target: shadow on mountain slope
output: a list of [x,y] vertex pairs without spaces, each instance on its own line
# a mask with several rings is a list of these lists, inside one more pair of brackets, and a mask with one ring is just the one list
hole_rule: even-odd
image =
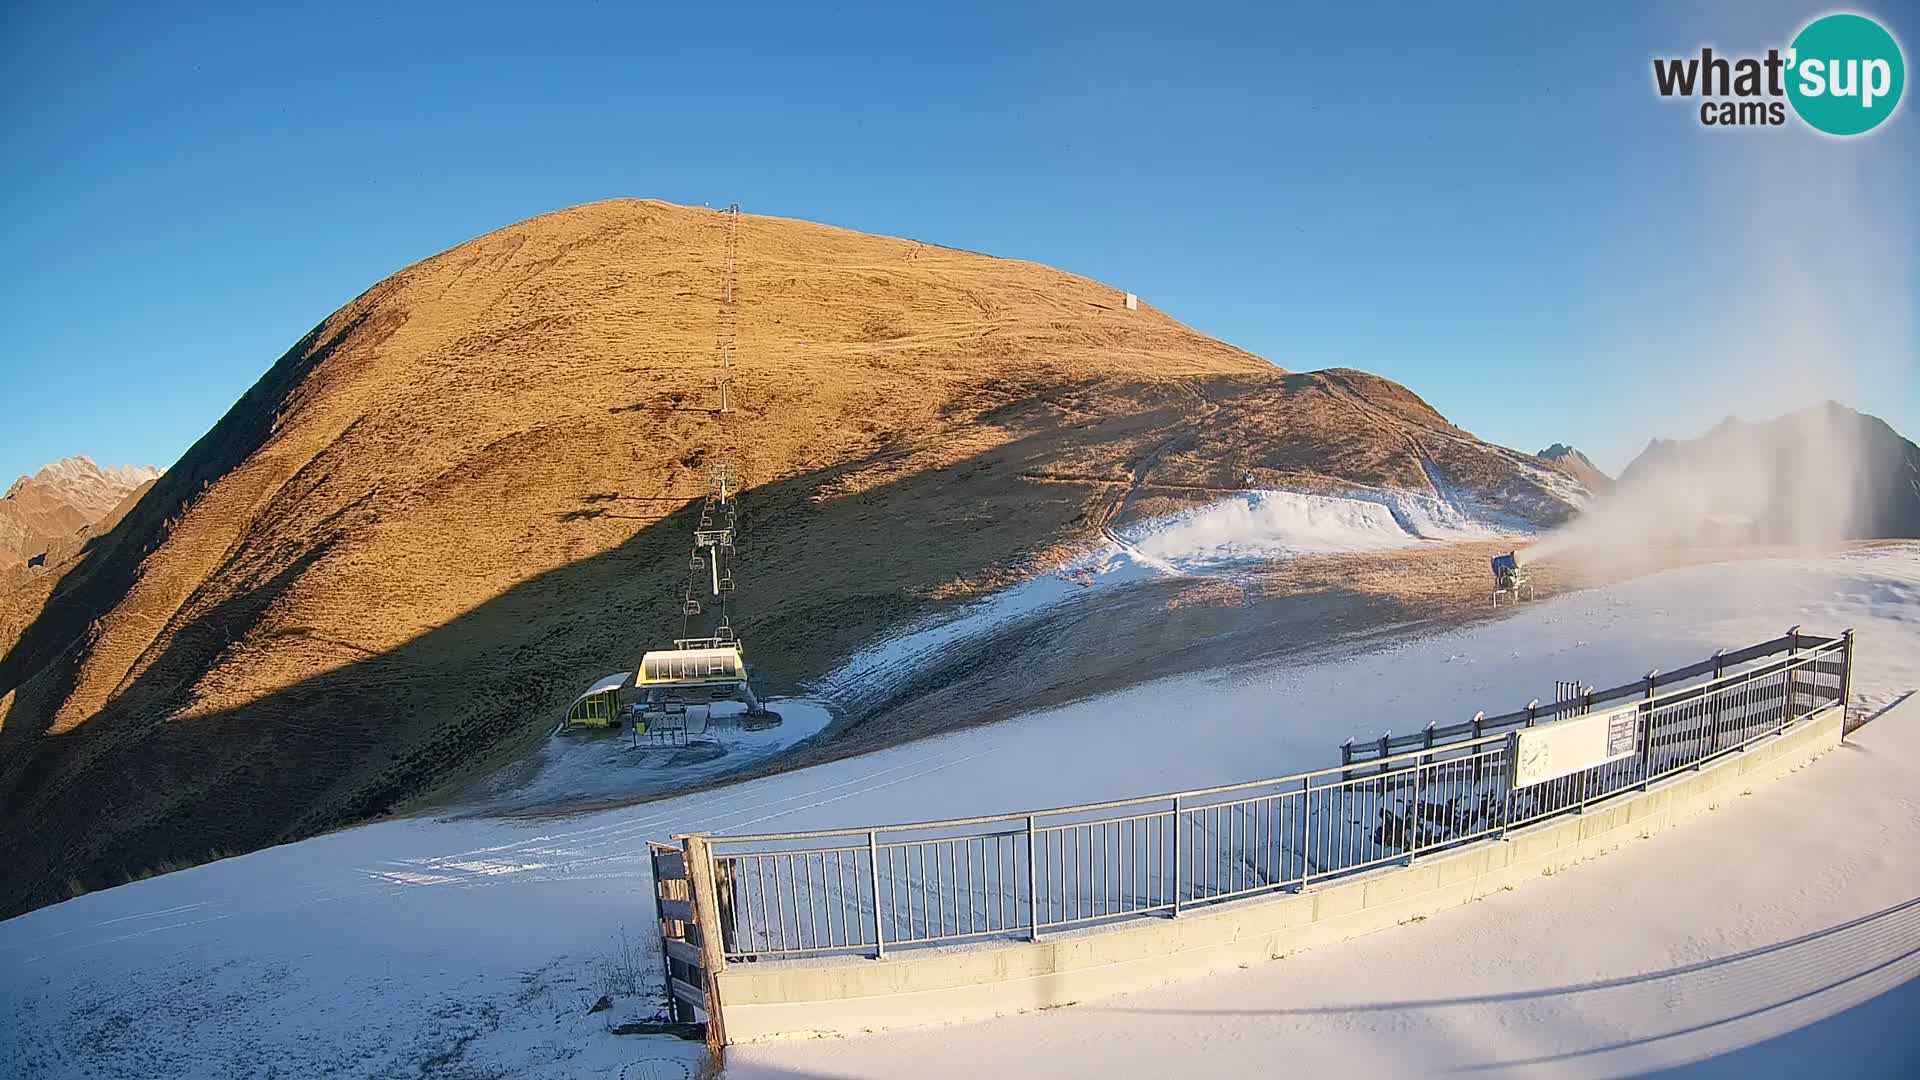
[[[671,636],[682,577],[661,567],[683,567],[698,504],[687,504],[610,550],[538,575],[394,649],[359,657],[228,710],[195,711],[195,684],[229,651],[249,647],[240,636],[327,548],[308,549],[267,582],[180,624],[99,712],[56,734],[50,720],[87,649],[86,625],[130,576],[128,553],[146,550],[197,474],[183,467],[90,552],[2,663],[17,698],[0,740],[7,767],[0,811],[8,825],[0,859],[11,867],[2,909],[9,914],[61,898],[73,879],[97,888],[169,859],[258,848],[374,816],[534,745],[578,688]],[[1113,441],[1176,423],[1183,395],[1172,394],[1156,408],[1061,438],[1051,431],[1028,435],[951,467],[869,480],[895,456],[887,451],[746,491],[737,622],[758,681],[779,690],[817,676],[883,628],[966,597],[970,582],[1003,581],[1008,567],[980,562],[980,552],[1020,548],[1024,536],[1088,535],[1112,485],[1051,477]],[[578,509],[591,513],[646,494],[594,493]]]

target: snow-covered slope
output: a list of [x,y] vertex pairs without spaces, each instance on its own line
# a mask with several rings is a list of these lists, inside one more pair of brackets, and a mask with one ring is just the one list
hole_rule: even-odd
[[870,692],[878,680],[896,684],[933,663],[944,649],[1000,632],[1082,595],[1089,588],[1123,585],[1162,575],[1228,574],[1257,564],[1303,556],[1381,551],[1429,540],[1476,541],[1533,535],[1537,530],[1523,521],[1480,508],[1470,497],[1437,484],[1433,492],[1355,487],[1343,496],[1260,490],[1248,491],[1201,507],[1110,531],[1105,542],[1059,569],[981,598],[960,611],[912,624],[867,646],[818,683],[826,694],[858,686]]
[[1708,817],[1475,904],[1389,931],[1206,980],[1074,1007],[971,1024],[848,1040],[803,1041],[735,1049],[726,1075],[737,1080],[774,1080],[796,1076],[958,1078],[989,1076],[1123,1077],[1179,1075],[1200,1066],[1204,1076],[1476,1077],[1618,1077],[1678,1069],[1676,1076],[1749,1080],[1833,1075],[1855,1080],[1920,1076],[1920,841],[1920,698],[1912,698],[1852,737],[1849,746],[1778,782],[1757,786]]
[[[1265,776],[1328,762],[1346,735],[1451,720],[1548,694],[1556,677],[1610,684],[1779,633],[1788,625],[1860,631],[1859,704],[1870,711],[1920,685],[1920,544],[1823,557],[1697,567],[1531,604],[1512,618],[1336,662],[1171,680],[944,738],[654,804],[564,819],[381,822],[93,894],[0,923],[0,1075],[32,1077],[391,1075],[614,1078],[638,1059],[691,1060],[686,1044],[610,1035],[607,1023],[643,1007],[655,963],[645,841],[688,830],[763,831],[995,812]],[[1756,1042],[1830,1017],[1895,977],[1911,977],[1917,939],[1909,909],[1834,930],[1826,953],[1793,941],[1919,895],[1920,716],[1911,702],[1862,731],[1851,747],[1699,824],[1481,905],[1227,979],[979,1028],[749,1050],[734,1057],[737,1075],[1138,1075],[1205,1064],[1221,1076],[1286,1062],[1363,1075],[1403,1075],[1497,1063],[1508,1071],[1612,1075]],[[614,1010],[588,1014],[602,992],[617,998]]]
[[1216,562],[1335,551],[1374,550],[1410,543],[1411,537],[1384,505],[1353,499],[1278,492],[1253,492],[1242,498],[1225,500],[1134,532],[1133,542],[1142,550],[1164,560],[1203,565]]
[[1423,539],[1481,540],[1533,531],[1529,526],[1465,508],[1460,498],[1398,489],[1359,490],[1347,497],[1276,491],[1253,491],[1168,518],[1123,531],[1122,535],[1140,551],[1184,569],[1203,569],[1248,560],[1283,558],[1296,555],[1372,551],[1401,546]]

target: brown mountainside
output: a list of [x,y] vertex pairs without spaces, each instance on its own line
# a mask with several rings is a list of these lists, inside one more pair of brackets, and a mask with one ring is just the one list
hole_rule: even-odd
[[8,869],[2,914],[174,858],[257,847],[374,815],[532,744],[578,689],[671,635],[694,508],[716,456],[736,461],[746,490],[736,623],[760,680],[777,693],[820,674],[882,629],[1050,561],[1112,520],[1180,508],[1247,486],[1333,489],[1352,484],[1460,491],[1546,524],[1569,512],[1522,455],[1478,442],[1398,385],[1355,371],[1288,373],[1147,308],[1127,311],[1115,289],[1040,266],[794,221],[746,216],[739,222],[735,412],[719,416],[713,376],[724,281],[724,215],[647,201],[612,201],[554,213],[491,233],[399,272],[335,313],[291,349],[117,525],[56,574],[0,596],[0,856]]

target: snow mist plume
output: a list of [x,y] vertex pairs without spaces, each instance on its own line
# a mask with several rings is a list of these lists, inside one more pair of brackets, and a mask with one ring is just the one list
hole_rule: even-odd
[[1684,442],[1656,441],[1622,477],[1616,489],[1571,524],[1520,553],[1523,563],[1557,559],[1595,566],[1657,562],[1674,549],[1773,546],[1816,548],[1874,534],[1896,489],[1877,489],[1893,472],[1881,464],[1885,443],[1898,441],[1878,421],[1829,402],[1764,423],[1727,420],[1700,439]]
[[[1877,533],[1890,492],[1888,455],[1904,445],[1884,424],[1832,403],[1836,400],[1865,405],[1905,400],[1914,379],[1915,214],[1895,192],[1900,175],[1889,143],[1844,147],[1799,136],[1767,140],[1703,140],[1697,218],[1709,226],[1714,267],[1688,295],[1687,315],[1633,328],[1632,346],[1657,374],[1638,390],[1648,408],[1618,421],[1675,432],[1715,426],[1697,441],[1653,441],[1612,491],[1574,522],[1520,554],[1522,561],[1623,564],[1658,562],[1659,549],[1753,545],[1818,546]],[[1732,417],[1778,416],[1758,425]]]

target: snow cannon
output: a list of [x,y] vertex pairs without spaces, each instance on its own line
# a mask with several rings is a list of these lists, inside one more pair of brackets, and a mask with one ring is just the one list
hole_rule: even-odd
[[1492,593],[1492,606],[1497,608],[1500,597],[1504,594],[1510,595],[1516,604],[1521,600],[1523,591],[1527,600],[1533,599],[1533,588],[1515,552],[1494,556],[1491,562],[1494,581]]

